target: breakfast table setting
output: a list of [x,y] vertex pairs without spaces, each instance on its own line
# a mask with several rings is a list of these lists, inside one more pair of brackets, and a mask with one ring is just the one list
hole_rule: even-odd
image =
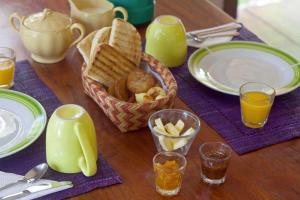
[[295,200],[300,198],[300,109],[300,67],[299,60],[280,49],[270,46],[257,36],[243,24],[235,20],[207,0],[156,0],[63,0],[59,1],[41,0],[0,0],[0,200],[25,199],[163,199],[247,199],[251,200],[272,199],[284,199]]

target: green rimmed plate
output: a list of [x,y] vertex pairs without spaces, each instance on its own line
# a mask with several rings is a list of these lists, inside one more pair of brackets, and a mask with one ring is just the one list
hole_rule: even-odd
[[0,89],[0,158],[6,157],[15,153],[27,147],[35,141],[42,133],[45,127],[47,120],[46,112],[41,104],[35,99],[23,93],[4,89]]
[[235,95],[239,95],[239,87],[246,82],[263,82],[273,87],[276,91],[276,95],[280,95],[288,93],[300,86],[300,67],[299,63],[296,59],[280,50],[261,43],[253,42],[246,42],[234,41],[208,46],[207,48],[199,49],[190,56],[188,63],[189,70],[193,77],[201,83],[214,90],[228,94]]

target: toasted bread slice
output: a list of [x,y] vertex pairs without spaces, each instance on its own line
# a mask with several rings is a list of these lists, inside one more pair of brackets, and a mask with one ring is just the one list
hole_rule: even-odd
[[118,50],[122,53],[130,60],[138,66],[139,66],[141,58],[142,47],[141,46],[141,39],[140,35],[134,26],[127,22],[121,19],[117,18],[113,20],[111,34],[110,33],[109,45],[110,45]]
[[88,35],[82,40],[78,43],[76,47],[77,47],[85,62],[85,63],[89,63],[90,57],[90,55],[92,43],[93,40],[95,35],[96,35],[97,31],[93,31],[95,32],[92,32]]
[[108,91],[109,93],[110,94],[115,97],[123,101],[128,101],[130,94],[129,90],[127,89],[126,82],[127,80],[125,78],[121,78],[123,79],[116,80],[113,85],[110,86]]
[[136,68],[137,66],[116,49],[107,44],[102,43],[97,45],[94,53],[91,58],[91,61],[86,70],[86,74],[91,78],[95,80],[108,87],[109,87],[117,80],[128,77],[129,72]]
[[102,28],[96,32],[96,33],[92,41],[90,53],[90,59],[93,55],[93,52],[95,52],[97,45],[101,43],[105,43],[108,44],[111,31],[111,27],[104,27]]

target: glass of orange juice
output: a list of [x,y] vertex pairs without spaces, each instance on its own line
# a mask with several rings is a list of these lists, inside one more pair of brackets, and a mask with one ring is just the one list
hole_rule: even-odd
[[13,86],[14,82],[15,63],[16,61],[15,51],[12,49],[5,47],[0,47],[0,88],[10,88]]
[[159,152],[154,156],[153,160],[153,164],[155,175],[155,179],[156,191],[160,194],[164,196],[173,196],[178,194],[181,188],[181,185],[184,172],[186,167],[186,162],[187,164],[186,158],[181,154],[174,152]]
[[252,128],[260,128],[264,126],[268,119],[269,114],[274,101],[275,96],[276,94],[274,88],[273,88],[266,84],[262,83],[253,82],[249,82],[242,85],[239,90],[240,94],[241,113],[242,121],[243,122],[245,126]]

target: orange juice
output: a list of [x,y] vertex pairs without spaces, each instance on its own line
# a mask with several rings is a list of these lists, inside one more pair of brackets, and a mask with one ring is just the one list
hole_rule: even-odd
[[270,111],[272,106],[272,101],[270,100],[270,96],[262,92],[247,92],[242,95],[241,100],[241,108],[242,120],[245,125],[252,128],[258,128],[263,126],[267,120]]
[[13,85],[13,81],[15,68],[15,62],[12,60],[8,59],[4,59],[0,58],[0,88],[9,88]]

